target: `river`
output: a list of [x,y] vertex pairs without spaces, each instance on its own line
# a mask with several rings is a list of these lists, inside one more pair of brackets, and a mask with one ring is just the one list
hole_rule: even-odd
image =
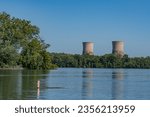
[[[0,99],[3,100],[150,100],[150,69],[104,69],[82,68],[59,68],[56,70],[43,71],[37,70],[0,70]],[[38,89],[37,85],[41,85]],[[39,84],[36,83],[39,82]]]

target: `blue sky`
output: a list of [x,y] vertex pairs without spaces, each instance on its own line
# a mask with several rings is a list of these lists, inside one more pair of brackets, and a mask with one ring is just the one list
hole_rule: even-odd
[[36,25],[40,28],[41,34],[40,32],[41,37],[45,40],[45,42],[50,44],[51,46],[49,49],[50,52],[60,52],[78,54],[82,54],[82,41],[90,41],[94,42],[94,53],[97,55],[102,55],[107,53],[111,53],[112,49],[112,44],[110,43],[114,40],[121,40],[125,42],[125,52],[130,56],[150,56],[150,1],[148,0],[0,0],[0,11],[4,11],[8,13],[13,16],[24,19],[31,20],[32,24]]

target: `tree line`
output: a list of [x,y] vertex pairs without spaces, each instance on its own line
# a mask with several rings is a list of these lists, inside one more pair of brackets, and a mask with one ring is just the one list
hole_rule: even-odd
[[40,32],[39,28],[37,26],[33,25],[32,25],[30,21],[13,17],[12,17],[8,14],[6,12],[2,12],[1,14],[0,12],[0,68],[12,68],[21,67],[31,69],[50,69],[55,67],[56,66],[51,63],[51,57],[49,52],[47,52],[47,48],[51,45],[45,43],[44,40],[41,39],[39,34]]
[[150,67],[150,57],[128,57],[128,55],[125,55],[121,58],[113,54],[106,54],[101,56],[87,55],[72,54],[58,53],[51,53],[52,61],[52,63],[57,65],[59,67],[67,67],[84,68],[144,68],[149,69]]

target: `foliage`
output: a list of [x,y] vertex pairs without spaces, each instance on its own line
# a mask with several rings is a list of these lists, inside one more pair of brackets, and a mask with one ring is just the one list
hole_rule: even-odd
[[75,54],[75,55],[70,54],[58,53],[51,53],[52,59],[52,63],[58,65],[60,67],[70,67],[87,68],[148,68],[149,70],[150,66],[150,57],[139,57],[129,58],[128,55],[124,55],[124,57],[120,58],[113,54],[106,54],[102,56],[86,55],[79,55]]
[[9,42],[5,43],[5,45],[1,44],[0,45],[0,64],[1,68],[5,68],[12,67],[17,65],[17,61],[19,60],[19,56],[16,51],[14,47],[11,45],[10,44]]
[[51,62],[51,58],[49,53],[45,50],[50,46],[48,44],[44,43],[43,39],[42,41],[39,35],[40,32],[38,27],[33,25],[32,25],[30,21],[20,19],[13,17],[12,17],[8,14],[4,12],[3,12],[1,13],[0,14],[0,67],[14,67],[19,65],[20,66],[31,69],[49,69],[54,66]]

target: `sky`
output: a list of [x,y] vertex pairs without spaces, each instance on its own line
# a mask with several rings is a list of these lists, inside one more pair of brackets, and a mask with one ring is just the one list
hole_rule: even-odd
[[45,42],[51,45],[48,50],[51,52],[59,52],[75,54],[82,54],[82,42],[87,41],[94,42],[94,55],[102,55],[107,54],[112,52],[112,41],[119,40],[124,41],[124,45],[125,53],[132,57],[137,56],[150,56],[150,0],[0,0],[0,12],[6,12],[12,16],[23,19],[30,20],[32,24],[38,26],[40,29],[40,34],[41,38],[45,40]]

